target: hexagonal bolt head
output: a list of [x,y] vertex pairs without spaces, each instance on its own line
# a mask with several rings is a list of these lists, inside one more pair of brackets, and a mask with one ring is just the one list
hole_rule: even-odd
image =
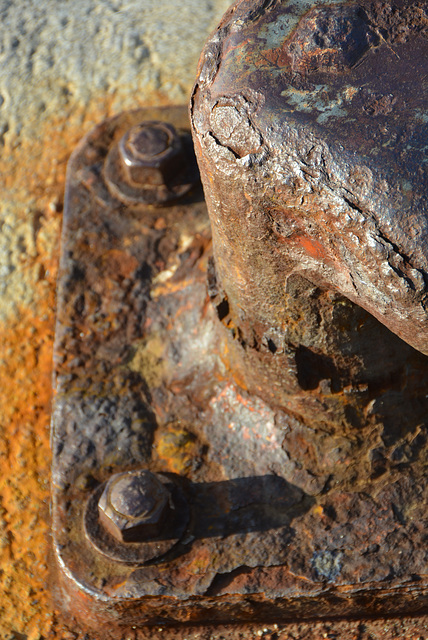
[[181,171],[185,162],[183,146],[181,140],[174,127],[167,123],[155,121],[147,121],[133,127],[123,136],[118,145],[119,155],[129,182],[137,186],[153,187],[168,185],[175,175]]
[[116,474],[110,478],[105,487],[98,504],[99,519],[103,526],[120,542],[138,542],[155,538],[161,534],[170,511],[170,493],[161,482],[156,474],[146,470],[132,471]]

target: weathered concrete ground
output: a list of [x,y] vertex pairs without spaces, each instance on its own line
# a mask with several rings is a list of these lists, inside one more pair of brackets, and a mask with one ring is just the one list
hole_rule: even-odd
[[27,636],[33,640],[53,634],[60,638],[68,637],[55,624],[46,587],[49,570],[47,558],[49,531],[49,409],[51,382],[51,361],[55,304],[55,286],[66,162],[75,144],[96,122],[117,111],[147,104],[186,103],[196,71],[197,60],[205,38],[229,4],[228,0],[188,0],[178,3],[160,0],[81,0],[71,3],[65,0],[22,0],[18,3],[0,0],[0,55],[0,310],[0,575],[0,638]]
[[[0,173],[1,177],[0,204],[0,557],[0,638],[7,640],[89,639],[77,630],[72,620],[60,620],[51,605],[49,587],[49,426],[51,361],[55,306],[55,287],[66,162],[75,144],[96,122],[119,110],[147,104],[186,103],[203,42],[229,4],[229,0],[185,0],[177,4],[171,0],[19,0],[0,0]],[[261,638],[276,640],[315,638],[365,640],[402,638],[417,640],[428,638],[428,619],[386,621],[297,624],[285,627],[264,626],[193,629],[187,635],[188,639]],[[178,631],[161,628],[124,634],[123,638],[177,638]]]

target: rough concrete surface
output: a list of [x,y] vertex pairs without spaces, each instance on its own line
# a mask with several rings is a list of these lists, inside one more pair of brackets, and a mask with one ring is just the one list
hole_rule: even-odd
[[[61,619],[51,605],[49,582],[49,478],[50,468],[49,427],[52,341],[54,332],[55,288],[66,163],[75,144],[96,122],[117,111],[147,104],[186,103],[196,71],[196,63],[206,37],[230,3],[226,0],[59,0],[0,0],[0,352],[0,638],[7,640],[93,640],[76,629],[74,621]],[[280,640],[319,638],[365,640],[403,638],[422,640],[428,637],[428,618],[415,620],[297,624],[284,627],[278,625],[189,630],[187,638],[213,639],[261,637]],[[160,629],[124,633],[123,638],[175,638],[179,632]]]
[[186,104],[196,72],[197,61],[205,39],[229,4],[229,0],[185,0],[179,3],[165,0],[43,0],[0,0],[0,9],[0,350],[0,638],[12,638],[71,637],[57,625],[49,600],[47,554],[49,539],[49,412],[56,273],[66,164],[70,153],[79,139],[96,123],[114,112],[147,104]]

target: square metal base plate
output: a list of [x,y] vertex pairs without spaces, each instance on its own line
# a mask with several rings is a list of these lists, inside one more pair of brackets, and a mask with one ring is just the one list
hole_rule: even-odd
[[[55,355],[56,391],[53,416],[53,539],[58,568],[59,596],[65,608],[95,628],[185,622],[277,621],[318,617],[384,615],[421,612],[427,606],[426,481],[424,471],[427,436],[423,427],[395,443],[395,462],[390,463],[369,428],[351,438],[316,432],[292,416],[247,393],[224,364],[218,322],[205,290],[210,251],[210,228],[200,187],[169,208],[124,204],[110,194],[103,179],[102,166],[109,147],[132,125],[144,120],[162,119],[170,122],[189,137],[186,108],[140,110],[123,114],[100,125],[83,140],[69,164],[59,286]],[[114,472],[140,468],[164,473],[183,495],[181,528],[171,545],[160,544],[148,561],[133,542],[119,558],[94,543],[88,523],[93,518],[100,487]]]

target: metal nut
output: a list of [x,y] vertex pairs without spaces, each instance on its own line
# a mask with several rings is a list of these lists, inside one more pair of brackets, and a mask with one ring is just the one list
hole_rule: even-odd
[[98,504],[99,519],[103,526],[120,542],[137,542],[155,538],[161,534],[166,520],[170,511],[170,495],[168,490],[162,483],[157,475],[147,470],[140,470],[116,474],[110,478],[105,487]]
[[119,154],[124,170],[129,182],[139,186],[152,187],[157,187],[168,184],[175,175],[183,168],[183,149],[181,140],[174,127],[168,123],[155,121],[147,121],[133,127],[120,140],[118,148]]

